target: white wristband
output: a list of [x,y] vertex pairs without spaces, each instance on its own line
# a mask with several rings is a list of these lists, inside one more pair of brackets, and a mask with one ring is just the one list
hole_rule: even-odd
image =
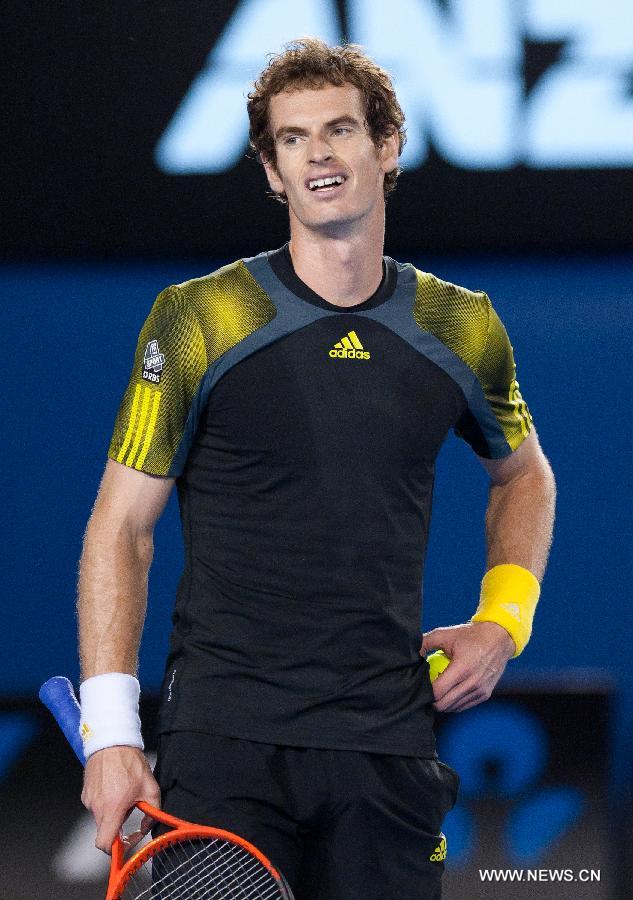
[[143,749],[139,711],[140,686],[137,679],[128,674],[112,672],[91,677],[82,683],[80,687],[81,712],[80,731],[86,759],[99,750],[112,746],[126,745]]

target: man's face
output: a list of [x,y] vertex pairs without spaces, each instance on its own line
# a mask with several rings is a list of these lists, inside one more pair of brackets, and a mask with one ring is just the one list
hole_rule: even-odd
[[[286,195],[291,212],[304,226],[335,234],[348,232],[350,226],[368,216],[377,205],[384,203],[383,187],[384,175],[397,166],[398,137],[396,133],[387,139],[379,150],[374,144],[366,127],[360,91],[352,85],[334,86],[329,85],[322,88],[279,93],[272,98],[269,112],[271,131],[275,144],[277,159],[275,168],[264,158],[264,164],[271,188]],[[324,179],[334,179],[334,183],[317,184]]]

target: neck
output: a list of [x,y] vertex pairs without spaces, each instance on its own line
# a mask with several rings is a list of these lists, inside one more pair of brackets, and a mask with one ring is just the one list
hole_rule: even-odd
[[291,238],[289,247],[295,272],[299,278],[320,296],[332,303],[341,306],[351,306],[362,302],[371,296],[380,285],[383,274],[382,259],[384,239],[384,206],[381,216],[376,217],[376,221],[355,233],[332,235],[308,229],[290,212],[290,228]]

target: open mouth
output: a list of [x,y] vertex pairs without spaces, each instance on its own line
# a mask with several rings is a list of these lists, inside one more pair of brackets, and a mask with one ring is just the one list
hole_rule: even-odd
[[307,182],[307,186],[310,191],[316,193],[332,193],[339,189],[344,183],[346,179],[343,175],[337,174],[316,179],[312,179]]

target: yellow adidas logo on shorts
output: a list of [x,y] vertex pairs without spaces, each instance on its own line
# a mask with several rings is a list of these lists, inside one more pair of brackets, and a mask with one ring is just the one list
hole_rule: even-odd
[[438,862],[445,861],[447,854],[447,843],[445,835],[442,833],[439,834],[441,839],[439,845],[435,849],[433,853],[429,856],[430,861]]
[[356,332],[353,329],[338,342],[334,346],[329,352],[329,356],[333,358],[348,359],[369,359],[371,355],[369,351],[365,351],[361,342]]

